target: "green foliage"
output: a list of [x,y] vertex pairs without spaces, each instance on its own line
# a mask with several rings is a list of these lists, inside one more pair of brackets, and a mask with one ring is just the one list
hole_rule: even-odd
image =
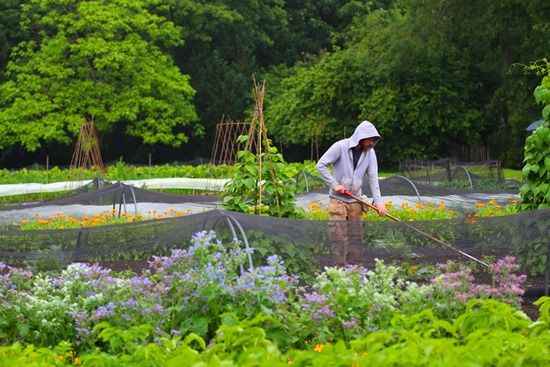
[[[527,326],[520,317],[511,315],[507,306],[488,301],[469,304],[469,314],[463,314],[460,321],[450,322],[437,318],[428,310],[409,316],[399,315],[392,327],[385,330],[373,331],[356,338],[349,343],[339,340],[329,343],[313,345],[284,352],[267,334],[266,317],[259,316],[251,320],[239,320],[234,314],[223,315],[223,322],[216,339],[206,347],[205,340],[193,335],[186,338],[162,338],[155,343],[148,343],[145,347],[129,339],[131,353],[110,354],[97,350],[75,357],[68,343],[62,343],[52,349],[29,346],[25,348],[19,344],[0,348],[0,361],[4,366],[22,363],[26,366],[61,366],[81,363],[86,366],[117,366],[124,365],[140,367],[157,366],[191,366],[195,367],[218,366],[254,366],[279,367],[291,365],[300,367],[313,366],[422,366],[507,365],[511,364],[539,366],[547,365],[550,361],[548,328],[540,328],[541,324]],[[112,330],[113,334],[124,332],[124,330]],[[488,327],[492,320],[494,327]]]
[[260,157],[249,151],[243,150],[238,152],[238,161],[236,165],[236,175],[226,185],[223,195],[223,207],[229,210],[246,213],[292,218],[301,216],[295,203],[295,195],[296,187],[290,171],[287,167],[282,156],[275,147],[270,147],[269,155],[264,151]]
[[[99,177],[109,181],[132,180],[155,178],[173,178],[177,177],[196,178],[229,178],[235,175],[236,167],[231,165],[221,165],[203,164],[195,166],[170,164],[147,166],[134,166],[119,160],[116,164],[107,166],[104,171],[80,168],[74,169],[63,169],[56,166],[47,169],[29,169],[25,168],[17,170],[0,169],[0,184],[39,183],[70,181],[76,178],[84,180]],[[295,178],[300,188],[305,189],[304,175],[307,176],[309,189],[316,188],[320,178],[314,162],[308,161],[302,163],[286,163],[285,166],[288,171],[288,175]]]
[[[338,88],[347,85],[349,81],[343,80],[347,75],[343,74],[336,78],[336,74],[341,72],[343,68],[343,58],[337,54],[333,57],[327,56],[320,58],[319,62],[312,67],[298,65],[294,69],[292,75],[282,80],[280,84],[280,92],[271,99],[266,110],[266,117],[269,129],[278,140],[290,143],[301,143],[309,141],[318,136],[322,139],[331,138],[342,135],[344,127],[336,116],[331,116],[331,112],[343,97],[336,92]],[[339,114],[339,118],[349,123],[345,117]]]
[[348,137],[358,122],[367,119],[375,123],[383,138],[377,153],[386,166],[396,166],[398,161],[411,158],[432,159],[451,155],[456,145],[488,145],[509,165],[517,165],[525,124],[525,116],[536,116],[528,96],[535,80],[511,69],[513,62],[526,63],[549,47],[543,31],[547,22],[539,17],[544,1],[528,3],[513,0],[496,6],[493,1],[481,1],[464,4],[445,0],[409,1],[396,2],[393,7],[372,10],[366,15],[359,12],[347,28],[336,37],[347,41],[305,64],[300,62],[289,70],[274,70],[269,81],[274,81],[277,90],[266,111],[271,130],[279,141],[301,144],[318,138],[324,146],[336,138]]
[[235,170],[234,166],[204,164],[196,166],[174,165],[134,166],[126,164],[119,160],[115,165],[108,166],[104,171],[80,169],[62,169],[56,166],[53,167],[48,170],[42,170],[38,169],[34,170],[24,168],[16,171],[10,171],[6,169],[0,169],[0,184],[7,184],[30,183],[44,183],[70,181],[76,178],[83,180],[99,177],[103,178],[108,181],[135,180],[154,178],[172,178],[176,177],[199,178],[226,178],[230,177],[234,174]]
[[70,345],[67,343],[61,343],[54,348],[48,347],[35,347],[33,344],[25,346],[19,343],[16,343],[7,347],[0,347],[0,365],[6,366],[20,364],[26,366],[33,367],[66,366],[65,360],[72,363],[72,359],[66,359],[64,355],[69,355],[69,351]]
[[[371,272],[359,266],[325,269],[312,283],[300,284],[290,279],[276,256],[272,256],[267,265],[239,273],[239,266],[246,261],[246,252],[239,250],[238,243],[220,243],[212,232],[201,232],[193,237],[193,245],[185,250],[179,248],[169,257],[153,257],[150,269],[141,275],[112,273],[109,269],[81,264],[72,265],[62,272],[36,275],[0,264],[0,290],[4,296],[0,310],[0,329],[5,346],[0,346],[0,365],[13,365],[17,362],[37,366],[80,364],[87,366],[239,366],[326,365],[388,365],[461,365],[490,365],[516,360],[543,366],[550,361],[549,341],[550,300],[547,296],[536,303],[540,308],[540,319],[534,323],[516,308],[496,300],[472,299],[444,317],[434,312],[434,307],[451,302],[460,292],[444,296],[434,290],[434,285],[406,281],[395,266],[388,266],[379,261]],[[190,329],[185,321],[200,319],[214,329]],[[19,325],[27,325],[26,332],[18,329]],[[448,279],[457,279],[452,273]]]
[[[548,255],[548,239],[544,240],[540,240],[526,243],[524,241],[518,240],[514,243],[515,251],[518,257],[518,261],[528,274],[535,276],[544,274],[547,267]],[[545,231],[546,227],[542,230]]]
[[[250,75],[257,71],[261,64],[270,62],[271,51],[276,41],[275,38],[282,37],[287,31],[288,24],[287,15],[283,8],[284,1],[268,1],[246,0],[237,2],[230,0],[211,1],[201,0],[169,0],[170,8],[166,10],[166,17],[183,27],[183,36],[186,43],[179,49],[177,64],[191,75],[193,86],[197,90],[196,101],[200,118],[204,125],[206,131],[214,131],[215,124],[223,114],[240,119],[249,105]],[[207,151],[204,147],[198,146],[196,150]],[[220,90],[232,91],[230,93],[220,93]]]
[[544,58],[542,67],[543,75],[541,85],[536,88],[534,92],[534,96],[537,103],[543,105],[542,113],[544,118],[544,122],[540,124],[534,132],[526,139],[524,157],[524,165],[522,173],[524,183],[520,189],[522,201],[521,206],[521,210],[532,210],[550,207],[550,62]]
[[[262,263],[265,258],[274,254],[285,260],[285,268],[292,274],[300,274],[302,280],[309,281],[319,270],[318,264],[314,255],[322,251],[324,246],[320,245],[318,247],[312,248],[306,244],[294,241],[281,240],[281,238],[276,236],[271,236],[260,231],[247,231],[247,237],[250,243],[254,244],[253,262],[256,264]],[[230,232],[227,236],[232,235]]]
[[24,1],[20,0],[3,0],[0,4],[0,75],[2,75],[12,47],[20,41],[22,36],[20,27],[19,26],[20,4]]
[[[348,42],[345,47],[323,55],[311,66],[296,66],[292,75],[282,80],[282,93],[274,97],[266,112],[271,129],[282,141],[300,142],[312,140],[317,136],[324,142],[343,137],[349,137],[358,122],[367,119],[374,122],[383,137],[391,142],[377,153],[384,162],[396,165],[399,160],[415,156],[419,158],[443,154],[452,139],[477,139],[475,131],[470,129],[479,117],[479,113],[468,106],[469,86],[454,76],[467,73],[466,65],[461,59],[461,52],[439,32],[435,34],[426,30],[440,26],[435,24],[420,24],[415,21],[414,6],[408,11],[397,9],[375,11],[363,18],[358,18],[349,32]],[[432,131],[437,131],[438,138],[434,143]],[[444,70],[438,65],[445,65]]]
[[135,352],[138,349],[144,347],[147,343],[152,341],[152,337],[154,329],[151,325],[145,324],[133,326],[125,330],[113,327],[106,322],[100,322],[94,328],[94,332],[97,333],[99,342],[107,344],[105,350],[110,353],[117,354],[127,354]]
[[539,325],[537,325],[537,328],[541,328],[543,330],[546,328],[550,328],[550,297],[546,296],[545,296],[537,300],[534,304],[539,307],[540,315],[538,320],[537,320]]
[[[175,23],[184,26],[185,45],[178,54],[178,64],[191,75],[193,85],[197,91],[196,99],[198,111],[207,131],[214,131],[214,125],[223,113],[237,119],[243,119],[249,106],[250,75],[257,72],[284,65],[293,65],[305,55],[316,55],[320,50],[332,48],[331,39],[341,30],[345,28],[350,21],[366,4],[344,0],[330,0],[321,2],[313,0],[303,0],[297,3],[279,0],[270,1],[244,0],[237,2],[233,0],[219,0],[214,2],[205,0],[170,0],[171,10],[165,15]],[[232,93],[219,93],[228,89]]]
[[455,326],[458,333],[462,335],[467,335],[472,334],[481,329],[488,330],[502,330],[520,332],[525,332],[531,321],[527,316],[510,305],[494,300],[470,300],[466,306],[465,312],[455,320]]
[[189,83],[189,77],[181,73],[170,57],[163,53],[162,47],[181,46],[181,28],[154,13],[161,3],[156,0],[79,1],[75,0],[32,0],[23,6],[21,26],[32,35],[32,40],[21,42],[14,50],[7,68],[8,81],[0,86],[0,104],[3,108],[0,114],[1,145],[5,147],[19,142],[26,150],[34,151],[45,142],[52,141],[68,144],[76,136],[83,121],[95,121],[99,132],[109,132],[115,124],[124,124],[129,135],[141,138],[145,144],[159,143],[177,146],[187,141],[188,135],[183,129],[190,129],[194,133],[201,133],[201,126],[194,123],[197,117],[191,101],[195,92]]

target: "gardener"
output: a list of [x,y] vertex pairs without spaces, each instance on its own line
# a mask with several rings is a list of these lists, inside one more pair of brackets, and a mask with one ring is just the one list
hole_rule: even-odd
[[[344,265],[350,263],[363,263],[362,234],[362,211],[369,209],[354,199],[344,195],[345,190],[356,196],[362,196],[362,181],[366,173],[373,198],[374,206],[380,215],[385,215],[386,207],[382,202],[378,179],[378,165],[376,155],[373,148],[380,138],[379,134],[374,125],[367,121],[362,121],[350,138],[337,141],[328,149],[318,162],[317,167],[323,179],[330,188],[329,193],[330,201],[328,206],[329,220],[329,236],[333,249],[336,265]],[[332,164],[333,173],[328,169]]]

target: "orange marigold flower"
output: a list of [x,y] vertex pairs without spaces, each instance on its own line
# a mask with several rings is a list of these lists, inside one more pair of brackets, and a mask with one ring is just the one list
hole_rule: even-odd
[[322,352],[325,346],[324,344],[316,344],[314,348],[314,351],[317,352]]

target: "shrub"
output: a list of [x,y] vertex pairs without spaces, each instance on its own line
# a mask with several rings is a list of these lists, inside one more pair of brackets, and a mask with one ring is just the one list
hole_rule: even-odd
[[521,210],[530,210],[550,207],[550,103],[550,63],[544,58],[543,66],[535,65],[536,68],[546,74],[543,78],[540,86],[535,89],[534,94],[536,102],[544,106],[542,112],[544,120],[530,136],[526,140],[524,161],[525,165],[522,171],[523,181],[525,182],[520,189],[522,199]]

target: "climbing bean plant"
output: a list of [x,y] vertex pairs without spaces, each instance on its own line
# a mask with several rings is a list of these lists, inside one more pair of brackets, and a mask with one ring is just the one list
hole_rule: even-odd
[[[247,150],[242,150],[237,153],[236,174],[226,185],[223,195],[223,207],[228,210],[252,214],[268,215],[279,217],[296,218],[301,216],[295,202],[295,183],[292,177],[292,172],[286,164],[282,155],[272,145],[269,149],[269,160],[265,151],[259,156]],[[244,141],[247,137],[242,135],[239,140]]]
[[544,120],[539,126],[526,140],[524,158],[524,165],[522,173],[524,183],[520,189],[522,201],[521,210],[530,210],[550,207],[550,61],[544,59],[531,67],[535,68],[544,75],[541,84],[534,90],[534,96],[537,103],[543,105],[543,110],[542,112]]

